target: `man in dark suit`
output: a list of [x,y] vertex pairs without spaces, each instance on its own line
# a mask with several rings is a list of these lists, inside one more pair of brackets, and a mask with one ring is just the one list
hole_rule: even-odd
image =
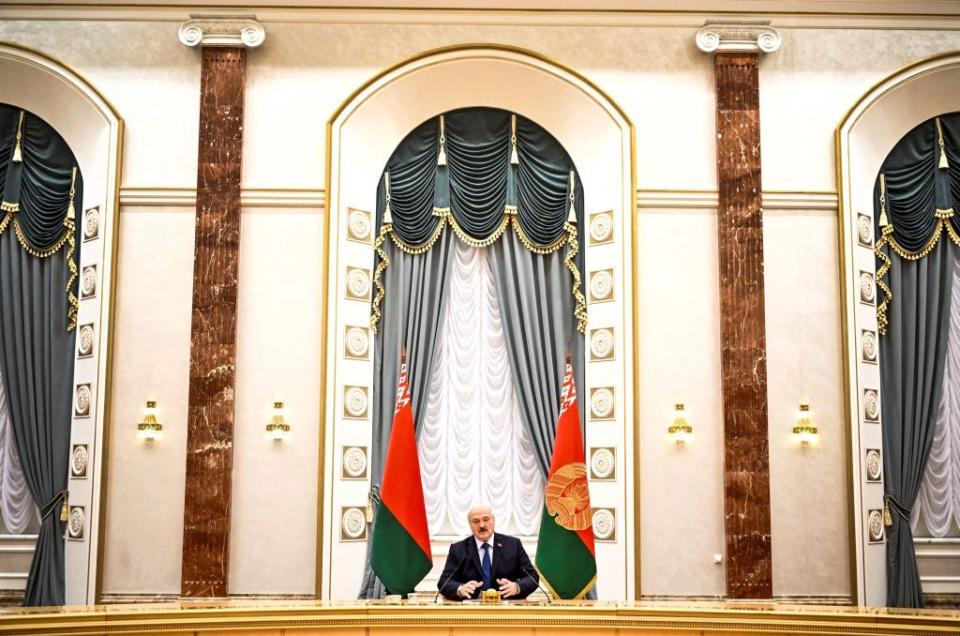
[[467,515],[473,536],[451,544],[443,572],[440,576],[438,586],[441,593],[450,600],[461,600],[479,597],[482,590],[497,589],[503,599],[524,599],[538,587],[539,577],[518,538],[494,532],[495,519],[492,510],[486,506],[471,508]]

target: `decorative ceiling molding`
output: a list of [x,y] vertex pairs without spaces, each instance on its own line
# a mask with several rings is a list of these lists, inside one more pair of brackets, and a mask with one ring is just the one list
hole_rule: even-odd
[[191,15],[189,20],[183,23],[178,30],[178,37],[181,43],[189,47],[236,47],[256,48],[264,42],[266,34],[263,26],[252,15],[232,16]]
[[745,23],[717,23],[709,22],[696,33],[696,45],[704,53],[728,52],[751,53],[772,53],[778,50],[782,43],[782,38],[777,30],[769,26],[769,22]]

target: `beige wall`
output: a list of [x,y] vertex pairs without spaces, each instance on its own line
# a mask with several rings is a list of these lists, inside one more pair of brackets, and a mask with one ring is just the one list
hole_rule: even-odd
[[[351,91],[384,67],[423,50],[461,42],[497,42],[536,50],[578,70],[604,89],[623,107],[636,125],[638,188],[645,190],[716,190],[712,62],[694,48],[694,28],[471,25],[468,16],[455,25],[268,23],[266,44],[248,55],[243,182],[245,188],[323,189],[326,120]],[[234,592],[310,594],[314,591],[319,404],[322,208],[245,208],[242,230],[231,588]],[[715,204],[707,191],[703,203],[688,208],[646,204],[639,209],[640,413],[643,593],[655,595],[721,595],[724,589],[723,565],[713,565],[713,553],[723,552],[721,421]],[[178,593],[179,587],[193,239],[192,203],[122,207],[103,592],[110,593]],[[843,425],[836,209],[799,209],[768,209],[764,216],[774,577],[776,595],[844,595],[850,593]],[[9,21],[0,22],[0,39],[26,45],[58,58],[97,86],[126,120],[123,191],[195,187],[200,55],[176,41],[177,21]],[[834,192],[833,130],[844,112],[872,83],[910,61],[960,46],[960,37],[954,32],[783,28],[783,47],[760,64],[764,191],[786,191],[802,202],[809,192]],[[822,434],[817,448],[799,449],[788,439],[794,411],[801,397],[810,398]],[[136,442],[134,425],[147,398],[158,399],[166,437],[149,449]],[[278,449],[261,435],[273,399],[287,401],[295,438]],[[697,438],[681,450],[664,439],[672,403],[687,402]]]

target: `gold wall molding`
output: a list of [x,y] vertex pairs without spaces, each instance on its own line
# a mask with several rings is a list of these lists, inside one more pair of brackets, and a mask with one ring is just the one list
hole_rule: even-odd
[[[636,194],[636,205],[640,215],[646,210],[711,210],[715,213],[718,203],[717,190],[683,190],[637,189]],[[310,208],[322,210],[325,204],[325,190],[321,188],[278,189],[262,188],[244,188],[241,192],[241,206],[248,208]],[[767,191],[762,194],[764,212],[796,211],[801,212],[829,211],[836,214],[838,201],[836,192]],[[120,204],[126,207],[194,207],[196,203],[196,192],[194,188],[163,187],[122,187],[120,191]]]
[[396,633],[396,628],[417,628],[419,632],[444,634],[475,633],[477,628],[497,629],[526,628],[536,634],[538,629],[590,634],[598,628],[695,634],[714,631],[793,635],[804,634],[911,636],[954,634],[960,630],[960,611],[929,612],[904,610],[808,607],[760,603],[696,603],[678,604],[632,603],[589,604],[563,601],[525,605],[388,605],[381,602],[359,602],[288,601],[273,606],[245,601],[212,600],[172,602],[166,605],[94,607],[45,613],[34,608],[10,608],[0,615],[0,634],[36,635],[151,634],[159,632],[220,632],[254,634],[280,630],[325,629],[366,629],[371,636],[381,633]]
[[[264,7],[262,0],[237,0],[230,5],[232,13],[244,8],[256,9],[257,20],[262,23],[285,22],[332,24],[397,24],[620,27],[701,27],[720,12],[727,18],[771,20],[776,28],[897,29],[948,31],[960,29],[960,10],[952,0],[887,0],[879,13],[876,0],[801,0],[791,3],[791,11],[755,11],[757,4],[748,0],[684,0],[651,2],[642,3],[605,2],[554,2],[549,8],[534,0],[518,3],[501,0],[499,4],[475,2],[475,6],[443,7],[442,3],[429,0],[381,0],[374,6],[354,2],[331,0],[319,4],[313,0],[285,0],[281,6]],[[0,19],[21,20],[123,20],[181,22],[190,19],[192,13],[202,8],[205,15],[216,15],[209,2],[201,0],[135,0],[128,2],[97,0],[13,0],[0,9]]]

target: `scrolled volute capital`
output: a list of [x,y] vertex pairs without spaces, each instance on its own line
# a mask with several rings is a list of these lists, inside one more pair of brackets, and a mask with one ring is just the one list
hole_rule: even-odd
[[778,50],[783,42],[779,32],[765,23],[732,24],[728,23],[708,23],[697,31],[696,38],[697,47],[704,53],[729,52],[756,53],[772,53]]
[[178,37],[181,43],[190,47],[204,46],[225,47],[239,47],[254,48],[258,47],[264,42],[266,34],[263,25],[256,20],[255,16],[209,16],[191,15],[191,19],[181,24],[178,30]]

